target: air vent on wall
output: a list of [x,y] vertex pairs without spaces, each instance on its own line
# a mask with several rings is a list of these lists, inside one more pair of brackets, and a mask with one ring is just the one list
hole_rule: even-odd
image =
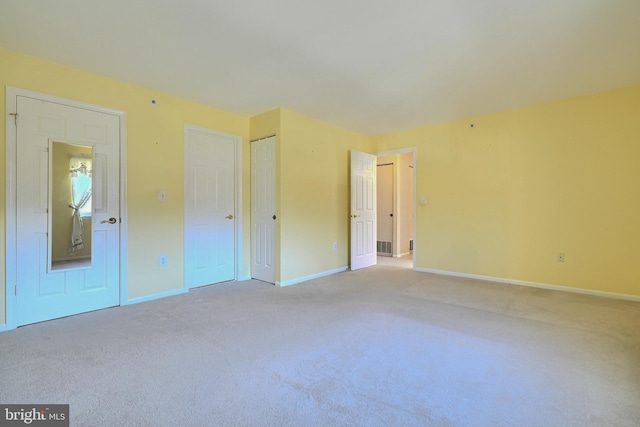
[[391,255],[392,253],[392,242],[382,241],[377,241],[377,251],[379,255]]

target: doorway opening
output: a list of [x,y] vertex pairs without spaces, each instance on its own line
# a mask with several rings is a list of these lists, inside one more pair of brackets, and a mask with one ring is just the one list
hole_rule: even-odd
[[415,179],[415,168],[416,148],[377,153],[377,239],[376,244],[378,264],[403,268],[415,268],[415,214],[416,202]]

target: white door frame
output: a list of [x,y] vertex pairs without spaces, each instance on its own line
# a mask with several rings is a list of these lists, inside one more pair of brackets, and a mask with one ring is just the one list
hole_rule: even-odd
[[17,128],[13,123],[17,109],[17,97],[21,96],[77,108],[119,116],[120,122],[120,133],[119,137],[120,145],[120,209],[119,216],[121,220],[119,255],[120,269],[119,273],[120,305],[126,305],[128,301],[128,253],[127,191],[126,181],[127,163],[127,117],[125,112],[108,108],[59,97],[13,87],[6,86],[6,161],[5,181],[6,188],[5,211],[5,249],[6,273],[5,277],[6,295],[6,322],[4,330],[16,329],[16,315],[17,299],[15,295],[15,289],[17,281]]
[[397,154],[412,153],[413,159],[413,251],[412,255],[413,261],[413,269],[417,268],[416,267],[417,240],[416,239],[417,228],[416,223],[417,213],[416,208],[417,210],[417,147],[412,147],[408,148],[386,151],[377,153],[376,156],[380,156],[391,155]]
[[[242,275],[242,267],[243,263],[242,254],[242,223],[243,219],[242,212],[242,137],[238,135],[226,133],[211,129],[184,123],[184,134],[185,148],[188,136],[188,132],[192,130],[233,139],[235,144],[234,157],[235,155],[235,172],[234,176],[235,192],[234,198],[236,219],[234,232],[235,246],[234,263],[235,261],[234,280],[238,281],[246,279]],[[185,277],[184,284],[185,291],[190,290]],[[185,173],[188,160],[185,155],[184,161]],[[186,209],[186,203],[183,208]]]

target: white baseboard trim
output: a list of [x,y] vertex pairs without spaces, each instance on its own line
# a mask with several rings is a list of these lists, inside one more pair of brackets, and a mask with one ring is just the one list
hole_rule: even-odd
[[392,256],[395,258],[400,258],[411,254],[413,252],[405,252],[405,253],[394,255]]
[[275,282],[276,286],[283,287],[293,285],[314,279],[323,277],[327,276],[346,271],[349,270],[347,266],[339,268],[307,276],[282,282]]
[[122,305],[127,305],[140,303],[154,300],[167,297],[183,294],[189,291],[183,289],[178,289],[176,290],[154,294],[142,297],[139,297],[127,300],[126,304]]
[[596,296],[619,299],[634,301],[640,302],[640,296],[602,291],[592,290],[564,286],[539,283],[519,280],[500,278],[497,277],[460,273],[442,270],[419,268],[414,268],[415,271],[458,277],[509,284],[553,290],[569,292]]

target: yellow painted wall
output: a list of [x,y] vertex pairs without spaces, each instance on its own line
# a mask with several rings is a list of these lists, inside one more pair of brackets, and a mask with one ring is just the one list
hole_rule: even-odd
[[[250,226],[249,215],[250,182],[249,119],[241,116],[64,66],[0,48],[0,87],[11,86],[120,110],[127,112],[128,200],[129,252],[129,299],[182,289],[184,276],[183,245],[184,240],[183,225],[183,136],[185,123],[243,136],[243,229],[243,275],[249,275]],[[4,201],[5,185],[5,135],[4,127],[0,137],[0,196]],[[3,262],[0,274],[0,323],[4,323],[5,303],[5,267]],[[0,256],[5,260],[5,236],[3,228],[0,232]],[[159,267],[158,259],[160,255],[168,255],[168,267]],[[167,191],[167,202],[159,203],[157,195],[159,190]],[[4,126],[6,120],[5,101],[0,106]],[[4,202],[0,221],[5,222]],[[150,104],[152,97],[158,101],[156,107]]]
[[280,119],[281,115],[280,113],[281,109],[279,108],[254,116],[250,118],[250,140],[255,140],[266,137],[279,134],[281,124]]
[[[185,123],[243,136],[243,275],[250,275],[250,139],[277,134],[278,166],[279,268],[276,281],[287,282],[349,265],[349,150],[380,152],[417,146],[417,196],[428,195],[428,205],[417,204],[417,267],[488,276],[640,296],[640,271],[635,260],[640,252],[640,182],[637,164],[640,154],[640,86],[373,138],[369,138],[281,108],[251,119],[0,48],[0,85],[25,89],[125,111],[127,115],[129,263],[129,299],[178,290],[183,287],[183,127]],[[5,197],[5,131],[0,136],[0,199]],[[5,263],[0,264],[0,324],[5,315]],[[169,267],[158,267],[158,256],[168,255]],[[156,197],[159,190],[167,191],[167,202],[161,204]],[[565,252],[566,262],[556,262],[557,252]],[[0,108],[6,126],[7,118],[4,101]],[[0,247],[0,256],[5,259],[5,244]],[[0,229],[0,240],[5,241],[4,229]],[[0,220],[5,221],[4,203]],[[331,250],[335,241],[339,250]]]
[[[640,86],[619,90],[376,137],[378,152],[417,146],[417,196],[428,196],[428,205],[417,204],[417,267],[488,276],[638,296],[640,292],[640,271],[637,260],[640,250],[640,106]],[[556,262],[557,252],[565,253],[565,262]]]
[[[279,140],[280,200],[280,249],[281,283],[347,266],[349,262],[349,169],[349,151],[353,149],[373,153],[375,146],[372,139],[282,108]],[[335,241],[338,246],[334,252],[332,246]]]
[[[371,139],[283,108],[278,108],[251,118],[250,125],[250,138],[253,140],[276,134],[277,171],[276,176],[276,214],[278,218],[276,229],[276,251],[278,260],[276,268],[276,282],[283,283],[347,266],[349,262],[349,150],[354,149],[370,152],[374,152],[374,145]],[[333,242],[338,244],[337,250],[333,251]]]

